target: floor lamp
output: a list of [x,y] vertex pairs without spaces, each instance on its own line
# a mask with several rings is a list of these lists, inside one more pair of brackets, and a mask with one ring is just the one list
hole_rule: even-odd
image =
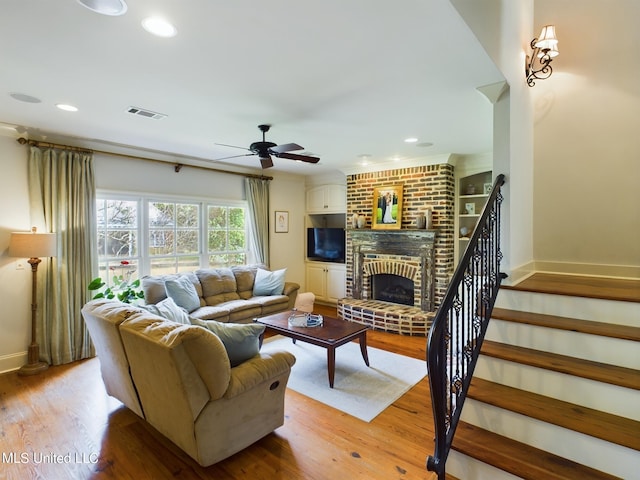
[[36,227],[33,227],[31,232],[15,232],[11,234],[9,249],[9,255],[15,257],[29,258],[28,262],[31,266],[32,273],[31,334],[31,343],[28,349],[28,363],[20,368],[18,372],[21,375],[35,375],[47,369],[49,365],[45,362],[41,362],[39,358],[39,347],[36,337],[37,326],[36,322],[37,312],[37,269],[42,257],[52,257],[56,256],[56,234],[52,233],[37,233]]

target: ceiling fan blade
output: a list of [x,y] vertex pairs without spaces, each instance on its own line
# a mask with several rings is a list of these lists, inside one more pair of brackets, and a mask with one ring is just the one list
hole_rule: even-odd
[[270,148],[271,151],[275,153],[280,153],[299,150],[303,150],[303,147],[302,147],[297,144],[293,143],[287,143],[289,144],[284,144],[275,146]]
[[273,166],[273,162],[270,156],[265,156],[267,157],[261,157],[260,160],[261,165],[263,169],[269,168]]
[[241,149],[246,150],[250,150],[245,147],[242,147],[233,145],[218,143],[214,143],[214,145],[228,147]]
[[292,160],[296,160],[309,163],[318,163],[320,159],[317,157],[288,153],[278,153],[275,157],[288,159]]
[[230,156],[219,158],[213,159],[213,161],[218,161],[236,158],[255,155],[255,153],[248,153],[246,154],[242,154],[238,155]]

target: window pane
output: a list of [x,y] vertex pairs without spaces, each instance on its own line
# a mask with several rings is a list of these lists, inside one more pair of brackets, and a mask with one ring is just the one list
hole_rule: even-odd
[[177,204],[177,221],[176,223],[178,227],[186,227],[197,228],[199,227],[199,223],[198,219],[199,209],[197,205],[181,204]]
[[133,201],[128,201],[108,200],[106,206],[106,226],[113,228],[133,228],[137,227],[137,202]]
[[208,206],[208,210],[209,228],[226,228],[227,222],[226,216],[227,210],[225,207]]
[[240,250],[245,250],[245,234],[244,230],[240,231],[235,230],[233,231],[229,231],[229,250],[235,251]]
[[244,230],[245,226],[244,213],[244,208],[229,208],[229,228],[239,229]]
[[177,245],[176,249],[178,254],[193,253],[199,253],[198,242],[198,230],[188,230],[186,231],[180,231],[176,232]]
[[169,203],[154,202],[149,204],[149,222],[150,226],[173,226],[176,224],[175,217],[175,204]]
[[222,230],[215,230],[213,231],[209,231],[208,238],[208,252],[218,252],[226,250],[226,231]]
[[175,247],[174,243],[175,239],[174,231],[165,229],[161,230],[149,230],[149,254],[152,256],[163,255],[167,255],[175,253]]
[[170,257],[168,258],[155,258],[151,259],[150,264],[150,275],[162,275],[176,273],[176,257]]
[[107,229],[101,239],[105,242],[105,255],[109,257],[129,257],[137,255],[137,232],[134,230],[115,230]]
[[191,272],[198,269],[200,266],[200,260],[199,256],[187,256],[183,257],[177,257],[177,272]]

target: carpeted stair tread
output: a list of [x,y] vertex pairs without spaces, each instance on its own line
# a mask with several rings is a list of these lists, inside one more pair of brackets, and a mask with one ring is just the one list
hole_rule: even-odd
[[533,418],[636,450],[640,452],[640,422],[545,396],[492,382],[474,376],[467,396],[476,400]]
[[586,480],[614,480],[619,478],[580,464],[545,451],[507,438],[461,421],[457,428],[452,448],[459,452],[526,480],[573,480],[577,479]]
[[640,390],[640,371],[624,367],[597,362],[521,347],[485,340],[481,349],[481,354],[492,357],[580,377],[636,390]]
[[562,330],[609,337],[640,342],[640,328],[624,325],[619,325],[596,321],[584,320],[545,314],[518,311],[501,308],[494,308],[492,312],[492,318],[507,321]]

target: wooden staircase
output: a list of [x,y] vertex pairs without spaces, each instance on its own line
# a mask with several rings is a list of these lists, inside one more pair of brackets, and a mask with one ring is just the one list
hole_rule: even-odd
[[459,478],[472,480],[543,479],[637,479],[640,468],[640,303],[640,281],[612,280],[565,276],[535,275],[514,287],[503,287],[500,292],[454,441],[452,451],[447,462],[447,472]]

